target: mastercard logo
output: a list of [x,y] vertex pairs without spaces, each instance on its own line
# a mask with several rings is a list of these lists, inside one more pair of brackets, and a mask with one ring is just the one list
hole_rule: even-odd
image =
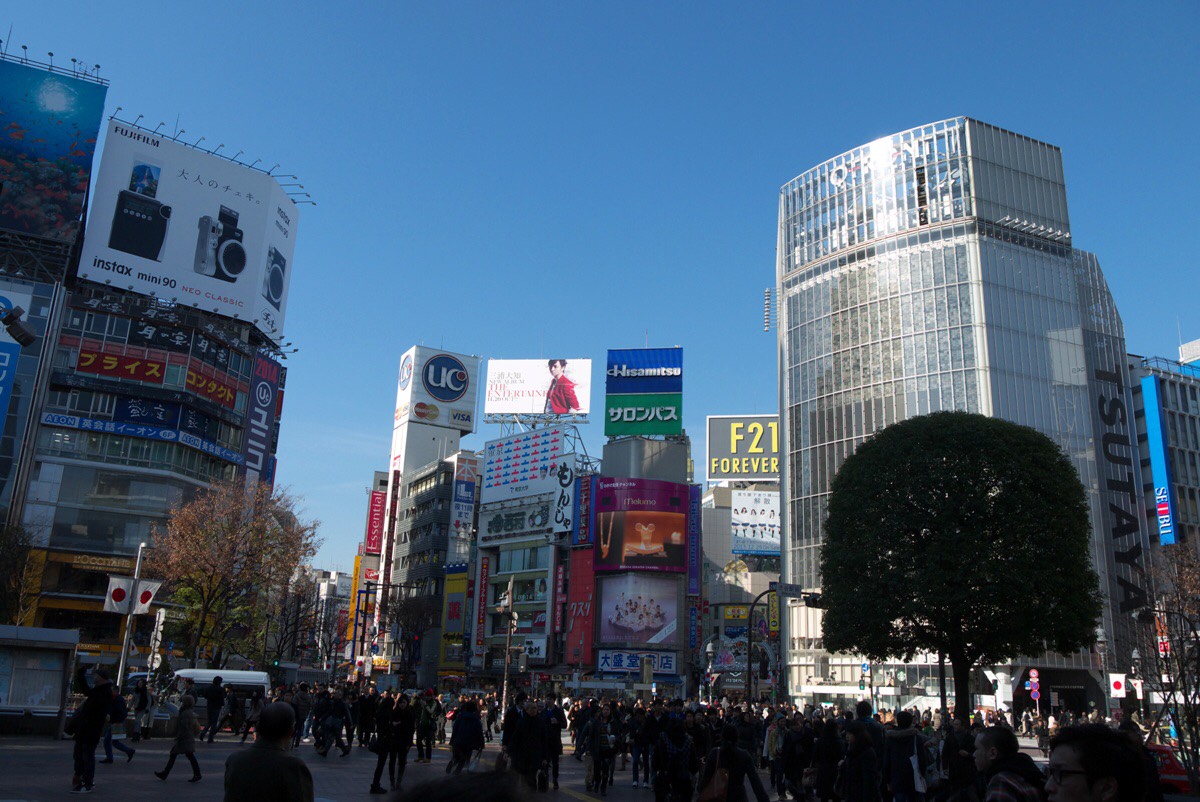
[[413,413],[415,417],[429,421],[433,421],[437,419],[440,413],[439,409],[436,405],[419,402],[413,406]]

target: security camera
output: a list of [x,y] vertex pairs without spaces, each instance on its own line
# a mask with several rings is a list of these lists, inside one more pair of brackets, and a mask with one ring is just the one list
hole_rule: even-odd
[[0,317],[0,321],[5,327],[7,332],[17,343],[23,347],[33,344],[37,339],[35,334],[29,326],[20,320],[25,311],[20,307],[15,305],[13,308],[6,311]]

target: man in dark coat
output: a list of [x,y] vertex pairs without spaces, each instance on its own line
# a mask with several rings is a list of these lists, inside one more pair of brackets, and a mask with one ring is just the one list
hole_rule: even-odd
[[546,700],[546,708],[541,714],[544,719],[547,732],[547,758],[550,764],[552,782],[555,789],[559,788],[560,759],[563,751],[561,733],[567,728],[567,720],[564,711],[559,707],[555,698],[551,697]]
[[919,795],[925,793],[926,788],[917,788],[915,775],[911,759],[915,755],[918,759],[918,766],[923,778],[924,771],[931,761],[930,757],[919,732],[913,725],[913,714],[906,710],[897,714],[897,728],[886,733],[882,772],[883,780],[890,790],[892,799],[896,802],[917,802]]
[[94,670],[91,687],[87,685],[85,669],[81,668],[76,676],[76,691],[87,696],[74,715],[74,747],[73,751],[74,773],[72,784],[72,793],[89,793],[94,786],[95,762],[95,751],[101,737],[112,700],[111,680],[106,669],[101,668]]
[[249,749],[231,754],[226,762],[224,786],[224,802],[313,802],[314,792],[312,775],[303,760],[291,754],[289,749],[296,724],[294,708],[281,701],[264,706],[257,726],[255,744]]
[[206,701],[207,711],[207,726],[199,733],[199,737],[202,741],[207,736],[210,744],[215,736],[225,703],[226,690],[222,686],[222,677],[216,675],[209,686],[205,688],[202,695]]
[[522,776],[528,786],[533,790],[537,790],[537,774],[547,756],[547,730],[544,719],[538,715],[536,704],[533,700],[526,700],[524,708],[518,714],[513,724],[511,737],[506,745],[514,771]]

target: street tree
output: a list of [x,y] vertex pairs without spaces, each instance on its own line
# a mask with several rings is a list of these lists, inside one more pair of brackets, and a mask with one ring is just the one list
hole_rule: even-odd
[[29,622],[39,589],[41,574],[38,564],[30,558],[32,543],[28,533],[23,527],[16,525],[5,525],[0,528],[0,623],[18,625]]
[[1051,439],[1032,429],[999,419],[962,412],[939,412],[893,424],[866,441],[845,461],[832,483],[821,561],[824,646],[834,652],[854,652],[876,660],[935,653],[951,662],[957,715],[966,716],[971,707],[969,678],[973,668],[1050,650],[1068,653],[1093,644],[1102,606],[1097,577],[1089,562],[1090,527],[1084,491],[1074,466]]
[[407,670],[412,670],[419,656],[419,645],[427,631],[436,624],[441,612],[437,597],[425,595],[416,595],[410,588],[394,588],[387,606],[386,622],[397,627],[403,647],[404,664]]
[[1190,544],[1178,543],[1161,547],[1155,556],[1151,572],[1154,590],[1154,605],[1138,614],[1138,656],[1134,668],[1143,684],[1143,695],[1161,699],[1163,704],[1151,725],[1151,730],[1168,732],[1173,728],[1177,736],[1178,747],[1176,753],[1186,770],[1193,793],[1200,792],[1200,559]]
[[171,511],[165,527],[154,527],[154,548],[150,553],[144,575],[164,579],[172,600],[183,607],[186,616],[187,654],[194,659],[202,646],[213,649],[215,665],[221,665],[233,652],[253,658],[265,653],[268,622],[272,620],[270,600],[278,594],[286,593],[299,565],[309,562],[319,545],[317,521],[303,521],[297,513],[297,500],[283,491],[274,491],[263,482],[248,487],[240,481],[219,482]]

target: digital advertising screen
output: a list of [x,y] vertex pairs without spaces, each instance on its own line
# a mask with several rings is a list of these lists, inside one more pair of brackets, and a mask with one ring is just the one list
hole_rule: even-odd
[[620,479],[600,477],[597,483],[593,504],[594,510],[595,570],[619,570],[685,572],[687,568],[689,489],[687,485],[648,479]]
[[627,643],[672,646],[677,644],[679,582],[678,578],[641,574],[599,577],[599,641],[603,643]]

